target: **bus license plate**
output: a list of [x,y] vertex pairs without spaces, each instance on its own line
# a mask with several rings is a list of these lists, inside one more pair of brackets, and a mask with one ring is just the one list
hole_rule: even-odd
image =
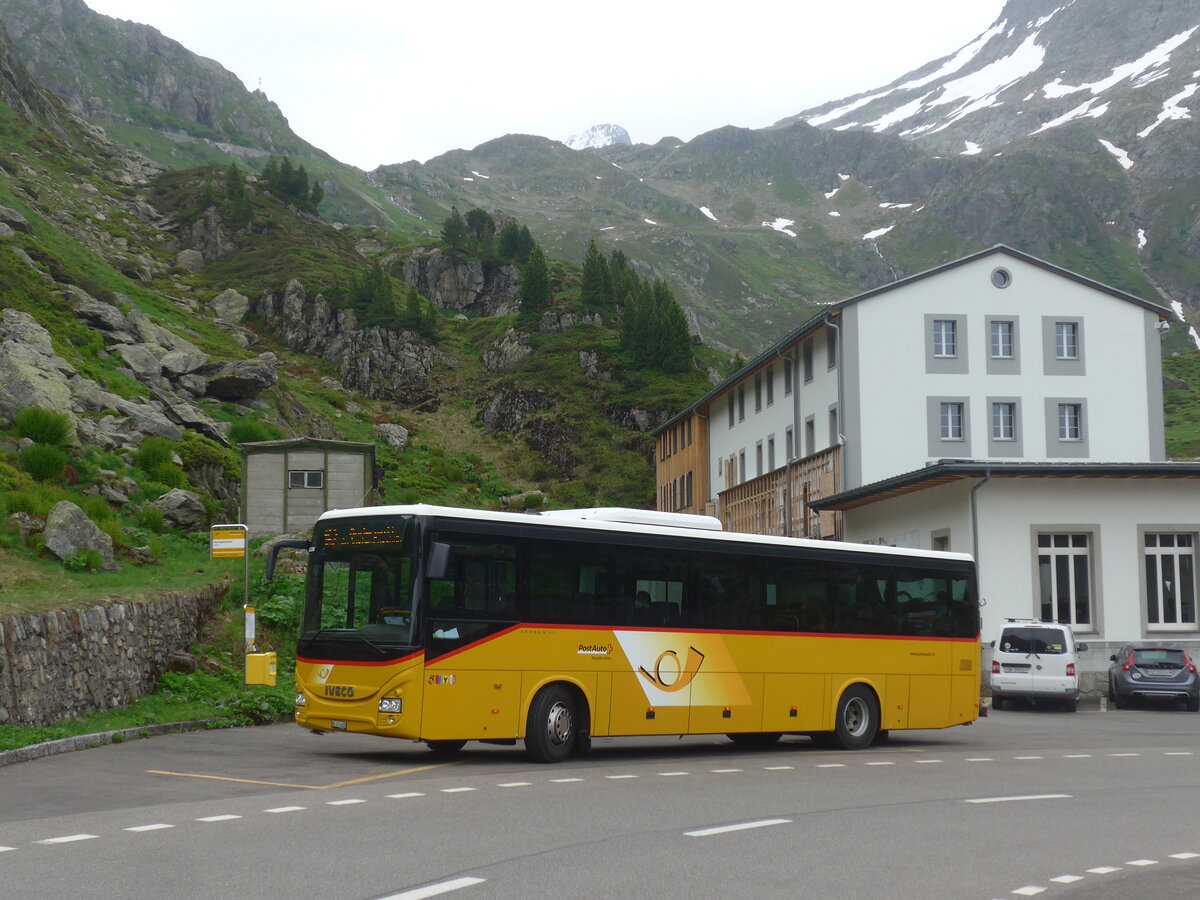
[[347,730],[347,722],[343,720],[331,720],[330,724],[331,728],[338,730]]

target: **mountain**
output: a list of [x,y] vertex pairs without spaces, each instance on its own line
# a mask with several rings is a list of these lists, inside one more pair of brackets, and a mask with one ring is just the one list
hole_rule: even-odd
[[565,141],[566,145],[572,149],[576,150],[595,149],[610,146],[615,144],[630,145],[632,141],[627,131],[622,126],[613,124],[601,124],[593,126],[582,133],[573,135]]
[[[254,172],[268,153],[291,153],[322,181],[326,218],[353,224],[391,225],[411,234],[436,234],[451,207],[486,209],[525,223],[553,256],[580,263],[589,241],[625,250],[644,275],[669,280],[706,342],[751,354],[809,316],[813,308],[1001,242],[1172,308],[1185,320],[1166,338],[1168,351],[1192,346],[1187,330],[1197,321],[1200,175],[1192,170],[1200,132],[1190,116],[1200,14],[1189,0],[1160,0],[1148,6],[1112,0],[1010,0],[994,25],[955,54],[921,67],[880,89],[823,104],[764,129],[718,128],[687,142],[667,137],[653,145],[614,143],[579,151],[535,135],[509,135],[427,161],[391,164],[365,173],[337,164],[296,138],[275,106],[211,61],[202,60],[147,27],[96,16],[78,0],[0,0],[0,12],[37,77],[114,136],[172,168],[234,159]],[[119,45],[121,64],[87,64],[113,55]]]

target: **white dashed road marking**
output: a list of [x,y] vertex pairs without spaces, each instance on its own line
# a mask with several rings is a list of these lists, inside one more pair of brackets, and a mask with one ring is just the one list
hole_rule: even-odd
[[484,878],[470,877],[463,877],[388,896],[381,900],[423,900],[484,882]]
[[264,810],[264,812],[275,814],[297,811],[301,811],[305,809],[305,807],[299,806],[283,806],[285,807],[272,808]]
[[723,826],[714,827],[685,832],[685,836],[698,837],[703,837],[782,824],[792,822],[788,819],[768,819]]
[[405,799],[426,796],[422,793],[418,792],[405,792],[407,793],[390,794],[386,797],[393,799]]
[[219,815],[207,817],[202,817],[195,820],[197,821],[209,823],[233,820],[242,818],[243,816],[231,814],[225,814],[223,815]]
[[976,804],[980,804],[1035,800],[1060,799],[1068,799],[1073,795],[1065,794],[1044,794],[1042,795],[1028,795],[966,799],[964,802]]
[[63,844],[86,840],[95,839],[99,836],[91,834],[76,834],[34,841],[34,843],[46,845]]
[[176,826],[171,824],[161,823],[151,824],[124,828],[124,830],[130,832],[139,833],[172,828]]
[[329,801],[325,804],[332,806],[342,806],[359,804],[368,802],[362,799],[342,799],[344,800]]

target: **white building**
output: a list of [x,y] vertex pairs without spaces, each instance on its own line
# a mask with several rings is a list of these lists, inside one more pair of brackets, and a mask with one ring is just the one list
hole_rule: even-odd
[[[687,511],[715,513],[732,530],[793,534],[972,552],[979,563],[985,640],[994,634],[1005,617],[1042,617],[1071,622],[1096,646],[1094,667],[1107,668],[1107,643],[1163,638],[1200,640],[1196,606],[1195,548],[1200,532],[1200,464],[1165,461],[1159,327],[1170,311],[1008,248],[998,247],[831,305],[659,430],[659,497],[688,495],[661,490],[672,479],[694,485]],[[695,448],[675,458],[679,433]]]

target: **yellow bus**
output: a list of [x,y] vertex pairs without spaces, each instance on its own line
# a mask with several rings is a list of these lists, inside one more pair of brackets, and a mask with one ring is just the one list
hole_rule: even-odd
[[308,550],[306,599],[297,650],[295,722],[313,731],[365,733],[421,741],[438,753],[456,753],[468,740],[510,745],[522,740],[531,759],[552,763],[587,752],[596,736],[724,734],[738,744],[767,745],[785,734],[806,734],[824,745],[856,750],[884,740],[890,730],[939,728],[970,723],[979,715],[979,615],[974,562],[968,555],[722,532],[717,519],[615,508],[520,514],[410,505],[330,511],[316,521],[311,542],[283,542],[268,559],[269,578],[280,546],[303,546]]

